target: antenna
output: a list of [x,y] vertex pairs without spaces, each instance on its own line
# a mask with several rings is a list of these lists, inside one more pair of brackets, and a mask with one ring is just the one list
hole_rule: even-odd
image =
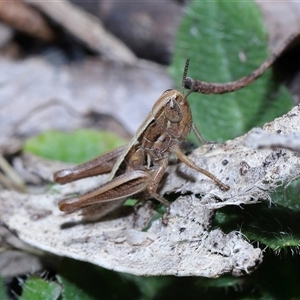
[[[189,66],[190,58],[187,58],[186,61],[183,74],[182,81],[183,93],[184,91],[185,86],[186,88],[186,82],[187,74]],[[185,96],[185,98],[186,100],[188,96],[194,91],[193,88],[193,84],[189,89],[188,93]]]
[[186,79],[189,66],[190,59],[188,58],[187,57],[186,61],[183,74],[182,81],[182,86],[184,89],[185,85]]

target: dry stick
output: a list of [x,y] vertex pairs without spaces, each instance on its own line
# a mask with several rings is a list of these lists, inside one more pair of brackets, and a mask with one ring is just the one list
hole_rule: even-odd
[[241,89],[246,86],[250,84],[265,72],[284,51],[287,47],[295,38],[299,36],[299,30],[297,33],[291,34],[287,40],[275,51],[271,55],[268,59],[263,62],[257,69],[248,75],[239,79],[238,80],[226,83],[220,83],[206,82],[194,79],[187,77],[184,81],[184,87],[194,92],[198,92],[204,94],[220,94],[227,93]]
[[55,31],[51,28],[43,15],[25,3],[20,0],[15,0],[13,1],[0,1],[0,20],[15,29],[19,31],[27,34],[41,40],[48,42],[55,40],[56,36]]
[[0,170],[1,168],[6,175],[7,177],[5,180],[4,176],[0,176],[1,182],[9,188],[17,189],[18,191],[25,192],[27,191],[25,184],[23,180],[19,175],[10,165],[0,153]]
[[122,42],[116,37],[107,32],[100,20],[82,9],[66,0],[52,1],[41,1],[25,0],[25,2],[30,4],[42,12],[51,19],[58,23],[67,31],[77,38],[89,48],[97,53],[101,54],[108,59],[117,62],[131,65],[136,63],[137,59],[134,53]]

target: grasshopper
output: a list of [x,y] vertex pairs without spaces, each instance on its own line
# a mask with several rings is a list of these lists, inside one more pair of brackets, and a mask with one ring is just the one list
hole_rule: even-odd
[[[225,191],[229,190],[229,186],[226,185],[209,172],[199,167],[187,156],[182,152],[179,146],[181,142],[185,141],[192,129],[200,141],[205,142],[200,134],[194,125],[190,108],[187,98],[189,93],[185,96],[177,90],[169,89],[164,92],[155,103],[152,110],[137,131],[130,143],[126,146],[120,147],[97,158],[86,163],[77,166],[71,169],[66,169],[59,171],[54,174],[54,181],[60,184],[63,184],[87,177],[103,174],[111,172],[107,182],[96,189],[78,197],[65,199],[59,202],[59,209],[66,213],[71,213],[77,210],[81,210],[82,214],[88,216],[95,215],[98,219],[116,208],[122,205],[127,198],[136,194],[142,194],[144,199],[153,198],[164,204],[168,208],[170,204],[166,199],[157,193],[158,186],[166,170],[169,160],[171,154],[175,154],[179,160],[191,168],[205,175],[214,181],[219,188]],[[182,81],[184,84],[188,67],[188,61],[187,60]]]
[[229,190],[229,186],[225,185],[211,173],[199,167],[180,150],[179,144],[186,139],[192,129],[201,143],[205,142],[193,123],[191,111],[187,98],[192,91],[207,94],[220,94],[235,91],[247,86],[264,73],[295,38],[299,36],[299,31],[290,36],[282,46],[278,49],[254,71],[250,74],[235,81],[226,83],[210,83],[186,77],[189,60],[187,60],[182,81],[182,86],[190,90],[186,96],[176,90],[171,89],[164,92],[153,106],[152,110],[137,131],[134,137],[128,145],[116,149],[88,162],[69,169],[59,171],[54,174],[54,179],[58,184],[63,184],[87,177],[103,174],[111,172],[108,181],[96,189],[78,197],[65,199],[59,202],[59,209],[64,212],[71,213],[80,209],[84,215],[89,216],[93,215],[99,218],[105,215],[114,209],[122,205],[127,198],[136,194],[140,195],[142,199],[153,198],[169,207],[169,202],[163,197],[157,193],[158,186],[166,170],[171,154],[175,154],[179,160],[188,166],[212,179],[221,190],[225,191]]

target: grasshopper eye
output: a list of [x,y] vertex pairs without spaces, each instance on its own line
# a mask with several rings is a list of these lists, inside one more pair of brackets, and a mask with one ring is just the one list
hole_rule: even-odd
[[177,123],[181,121],[182,119],[183,118],[181,109],[177,102],[172,98],[166,103],[166,104],[164,108],[164,114],[165,116],[169,121],[173,123]]

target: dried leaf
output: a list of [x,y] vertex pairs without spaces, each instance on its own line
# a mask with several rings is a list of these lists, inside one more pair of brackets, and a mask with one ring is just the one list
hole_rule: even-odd
[[[168,226],[163,226],[160,220],[154,221],[148,231],[142,231],[154,213],[148,206],[141,207],[137,214],[113,215],[99,222],[91,223],[81,223],[81,217],[75,214],[65,215],[58,210],[57,201],[70,192],[83,192],[93,180],[87,179],[60,188],[60,194],[49,193],[45,195],[23,195],[7,191],[1,192],[0,218],[24,241],[39,248],[53,253],[91,262],[107,268],[139,275],[164,275],[171,274],[181,276],[191,275],[213,277],[229,272],[239,274],[253,270],[262,259],[261,249],[255,248],[243,239],[240,233],[234,232],[226,235],[219,229],[208,231],[212,215],[215,209],[228,205],[252,204],[265,199],[269,200],[269,193],[275,190],[278,186],[298,178],[300,173],[300,158],[292,152],[283,149],[269,150],[254,150],[243,146],[245,135],[222,145],[210,145],[197,149],[192,156],[197,163],[211,172],[230,185],[231,189],[225,193],[221,191],[208,179],[184,166],[170,172],[162,193],[174,191],[193,195],[180,197],[172,204]],[[290,113],[265,125],[264,129],[269,132],[281,130],[284,135],[299,131],[300,118],[299,107],[295,107]],[[92,183],[97,184],[106,177],[101,176]],[[194,180],[186,178],[192,174]],[[246,164],[250,168],[243,169]]]

